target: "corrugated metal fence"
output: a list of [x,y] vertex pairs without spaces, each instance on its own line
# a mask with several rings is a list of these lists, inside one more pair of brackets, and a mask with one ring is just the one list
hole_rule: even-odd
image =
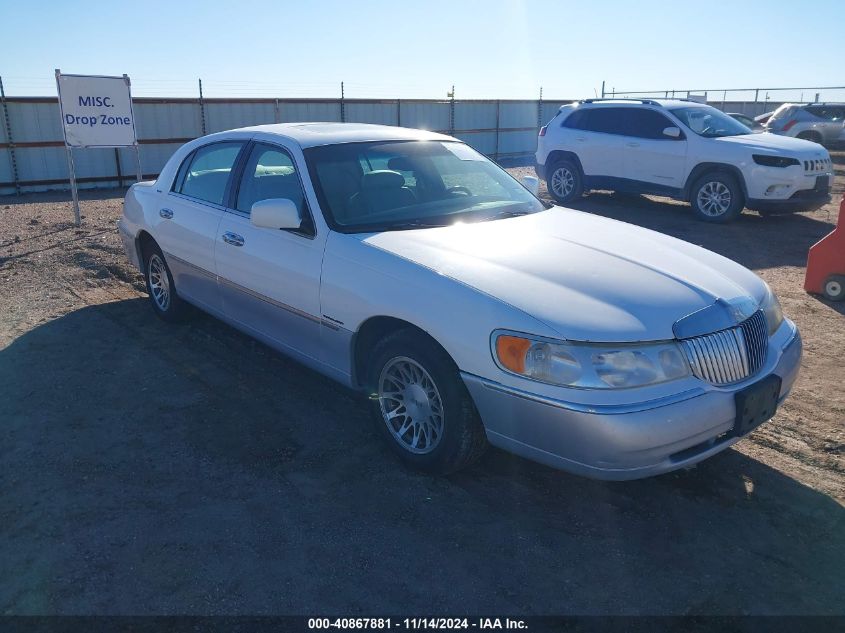
[[[179,145],[204,134],[245,126],[281,122],[319,121],[376,123],[434,130],[456,136],[496,160],[529,155],[535,151],[538,128],[551,118],[564,101],[536,100],[441,100],[290,99],[183,99],[135,98],[134,106],[144,177],[154,177]],[[46,97],[7,97],[6,103],[11,141],[5,126],[0,126],[0,195],[67,187],[68,174],[57,99]],[[74,149],[77,176],[80,186],[105,187],[128,184],[135,179],[135,158],[132,149]]]
[[[560,106],[572,100],[419,100],[323,99],[186,99],[135,98],[134,106],[144,178],[154,178],[178,146],[204,134],[245,126],[279,122],[320,121],[377,123],[440,131],[461,139],[495,160],[528,157],[535,151],[538,128],[551,118]],[[8,126],[0,124],[0,195],[68,187],[68,174],[57,100],[51,97],[7,97],[5,103]],[[85,149],[74,151],[78,182],[83,187],[109,187],[130,184],[135,176],[135,158],[132,149]],[[727,111],[755,113],[762,107],[775,109],[775,103],[719,102],[713,104]]]

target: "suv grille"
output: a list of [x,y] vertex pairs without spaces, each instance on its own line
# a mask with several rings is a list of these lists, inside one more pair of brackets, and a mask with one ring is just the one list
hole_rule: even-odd
[[766,358],[768,347],[768,330],[764,314],[758,311],[736,327],[706,335],[682,340],[681,344],[695,376],[712,384],[723,385],[739,382],[760,370]]
[[815,159],[813,160],[804,160],[803,163],[805,172],[827,172],[832,170],[832,163],[831,159]]

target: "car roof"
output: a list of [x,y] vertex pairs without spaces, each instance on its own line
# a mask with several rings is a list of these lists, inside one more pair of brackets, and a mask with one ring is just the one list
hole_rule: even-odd
[[231,131],[259,133],[283,137],[297,143],[303,148],[344,143],[374,141],[412,140],[433,141],[431,140],[452,141],[458,140],[449,136],[431,131],[393,126],[358,123],[314,122],[300,122],[263,125],[240,128]]

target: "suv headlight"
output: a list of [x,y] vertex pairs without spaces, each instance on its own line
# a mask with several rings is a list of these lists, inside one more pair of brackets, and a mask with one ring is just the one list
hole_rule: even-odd
[[543,340],[524,335],[494,332],[492,339],[493,355],[500,367],[507,371],[533,380],[556,385],[592,389],[618,389],[644,386],[681,378],[690,375],[688,363],[676,343],[672,342],[641,344],[593,344]]
[[760,309],[763,311],[768,327],[768,333],[770,337],[777,331],[784,319],[782,309],[778,299],[767,283],[766,286],[766,293],[760,305]]
[[753,154],[752,157],[755,163],[762,166],[783,168],[795,165],[801,165],[800,161],[794,158],[778,156]]

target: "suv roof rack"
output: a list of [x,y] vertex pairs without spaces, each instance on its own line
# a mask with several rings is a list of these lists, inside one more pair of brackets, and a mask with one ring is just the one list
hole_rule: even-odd
[[[610,101],[627,101],[663,107],[662,103],[656,99],[644,98],[614,97],[606,97],[602,98],[590,98],[579,101],[579,103],[590,103]],[[664,101],[681,101],[706,105],[706,104],[695,99],[678,97],[667,97],[661,99]]]
[[613,97],[605,97],[603,98],[592,98],[581,100],[580,103],[591,103],[609,101],[629,101],[652,105],[662,105],[653,99],[641,98]]

